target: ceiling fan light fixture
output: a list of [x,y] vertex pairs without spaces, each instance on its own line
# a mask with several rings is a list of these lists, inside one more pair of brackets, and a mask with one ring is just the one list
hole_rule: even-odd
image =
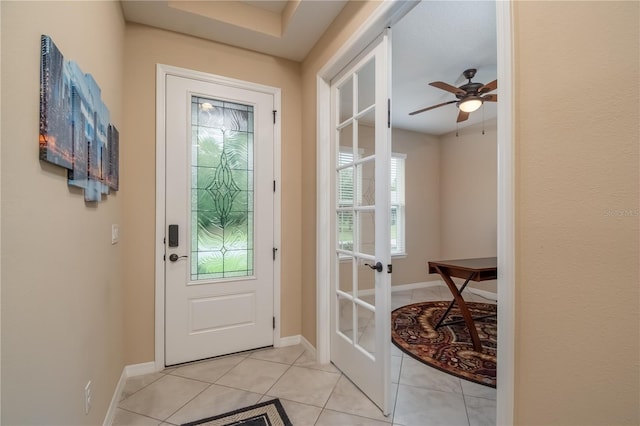
[[461,111],[469,113],[475,111],[480,108],[483,103],[481,98],[475,96],[471,96],[463,100],[458,103],[458,107]]

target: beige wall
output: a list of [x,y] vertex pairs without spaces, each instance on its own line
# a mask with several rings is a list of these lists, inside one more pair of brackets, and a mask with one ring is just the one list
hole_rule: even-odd
[[[66,58],[76,61],[85,73],[91,73],[102,90],[102,98],[109,109],[112,122],[122,131],[122,85],[124,25],[119,2],[18,2],[2,1],[2,135],[2,423],[7,425],[26,424],[101,424],[124,366],[121,261],[122,244],[111,245],[111,223],[122,223],[122,198],[119,193],[110,195],[99,204],[85,204],[83,194],[67,186],[66,171],[38,160],[40,35],[49,34]],[[93,406],[89,416],[84,415],[83,387],[90,379],[92,383]],[[127,145],[131,140],[121,131],[121,144]]]
[[538,2],[515,2],[515,59],[516,225],[516,364],[515,418],[518,424],[541,425],[636,425],[640,423],[639,331],[639,162],[640,2]]
[[129,23],[126,30],[125,71],[125,131],[133,143],[121,147],[123,187],[121,195],[127,211],[122,230],[124,244],[124,271],[126,283],[126,364],[146,362],[154,360],[154,312],[155,278],[154,274],[155,206],[155,76],[157,63],[185,68],[281,88],[282,102],[282,169],[281,173],[282,217],[281,246],[278,253],[281,257],[281,337],[301,334],[300,312],[301,240],[300,231],[301,190],[300,173],[301,91],[300,67],[298,63],[171,32]]
[[[496,256],[497,252],[497,142],[496,119],[458,130],[458,137],[455,132],[440,136],[441,186],[440,190],[441,198],[441,258],[446,259],[453,259]],[[496,293],[496,281],[487,281],[478,283],[472,282],[469,286]]]
[[437,137],[400,129],[393,129],[392,140],[392,151],[396,153],[403,153],[407,155],[405,163],[406,241],[406,248],[407,256],[403,258],[393,258],[393,264],[392,285],[410,284],[436,280],[438,275],[428,275],[426,264],[428,260],[440,259],[441,235],[440,231],[441,215],[440,207],[441,191],[440,167],[441,144]]

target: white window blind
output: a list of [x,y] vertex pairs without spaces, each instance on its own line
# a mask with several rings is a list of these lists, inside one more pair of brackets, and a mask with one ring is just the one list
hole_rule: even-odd
[[[349,205],[353,205],[353,189],[354,185],[353,176],[353,167],[343,169],[339,171],[338,200],[340,206]],[[340,150],[338,160],[338,165],[342,166],[353,162],[353,153]]]
[[406,154],[399,154],[393,153],[391,159],[391,168],[390,172],[391,186],[390,200],[391,208],[391,253],[394,255],[402,255],[406,254],[405,234],[405,164]]

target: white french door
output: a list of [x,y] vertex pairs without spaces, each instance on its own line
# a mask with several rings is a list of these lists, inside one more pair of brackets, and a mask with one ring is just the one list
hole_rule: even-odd
[[274,125],[273,121],[274,95],[224,84],[168,74],[166,78],[165,127],[166,134],[165,277],[165,365],[172,365],[274,344]]
[[384,33],[369,50],[354,61],[331,83],[332,117],[334,152],[333,178],[335,193],[333,202],[334,254],[332,262],[331,303],[331,360],[347,376],[387,415],[390,410],[390,267],[390,179],[391,135],[388,106],[390,95],[390,46],[388,35]]

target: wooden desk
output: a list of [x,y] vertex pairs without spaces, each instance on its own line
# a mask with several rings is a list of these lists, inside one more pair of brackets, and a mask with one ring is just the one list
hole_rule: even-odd
[[[447,309],[438,322],[436,329],[442,326],[463,322],[465,323],[469,331],[475,351],[482,352],[482,347],[475,326],[474,320],[488,317],[493,315],[488,315],[474,318],[472,317],[464,300],[461,294],[470,281],[480,281],[497,279],[497,257],[489,258],[459,259],[455,260],[433,261],[428,261],[428,270],[429,274],[438,273],[447,285],[454,298]],[[443,322],[451,309],[457,303],[464,320],[445,323]],[[464,283],[459,290],[455,284],[451,277],[466,279]]]

